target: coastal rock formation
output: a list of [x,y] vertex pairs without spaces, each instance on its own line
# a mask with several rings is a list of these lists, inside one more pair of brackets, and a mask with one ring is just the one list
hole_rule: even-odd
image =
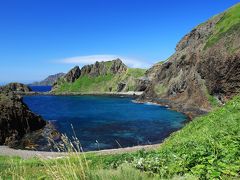
[[18,141],[27,133],[29,133],[38,130],[42,128],[46,125],[46,123],[41,117],[36,115],[29,110],[27,106],[23,103],[21,97],[10,92],[11,93],[1,93],[0,96],[0,144],[11,145],[15,144]]
[[60,135],[58,131],[54,127],[51,123],[46,122],[43,118],[35,114],[30,111],[26,104],[24,104],[21,97],[12,92],[1,92],[0,95],[0,145],[6,145],[15,148],[37,150],[54,150],[54,146],[49,142],[49,138],[56,143],[60,141]]
[[82,73],[81,76],[87,76],[85,75],[92,77],[96,77],[102,75],[106,75],[110,73],[113,74],[120,74],[126,71],[127,70],[127,66],[119,59],[116,59],[116,60],[104,62],[97,62],[94,64],[83,66],[81,70]]
[[4,86],[0,87],[0,91],[9,92],[15,91],[16,92],[30,92],[31,90],[32,89],[28,87],[28,86],[21,83],[10,83]]
[[177,44],[175,53],[165,62],[157,64],[147,71],[146,74],[151,81],[140,100],[162,101],[160,103],[170,105],[184,112],[189,112],[196,108],[201,111],[208,111],[217,103],[224,103],[239,92],[240,88],[240,26],[240,21],[235,19],[240,18],[240,3],[225,12],[216,16],[195,28],[189,33]]
[[112,61],[112,66],[111,64],[110,72],[113,74],[119,74],[123,73],[127,71],[127,66],[119,59],[115,59],[117,60]]
[[52,86],[57,80],[65,75],[65,73],[56,73],[58,74],[51,75],[49,76],[45,79],[39,82],[35,82],[30,85],[39,86]]
[[142,90],[146,88],[138,87],[138,85],[143,87],[142,82],[140,85],[140,77],[144,76],[145,70],[141,69],[128,68],[120,59],[115,59],[115,60],[103,62],[97,62],[93,64],[83,66],[80,70],[77,66],[73,69],[66,75],[58,80],[54,85],[52,92],[68,93],[76,92],[89,93],[113,92],[130,91]]
[[145,91],[149,85],[150,83],[150,78],[146,77],[140,77],[142,78],[138,78],[136,81],[136,85],[137,83],[135,91]]
[[64,81],[69,82],[67,83],[72,83],[73,82],[80,77],[81,73],[81,71],[79,67],[80,66],[76,66],[72,69],[63,77]]

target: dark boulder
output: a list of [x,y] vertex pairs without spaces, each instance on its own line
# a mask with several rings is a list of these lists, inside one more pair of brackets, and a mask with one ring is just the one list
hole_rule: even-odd
[[124,91],[122,90],[126,87],[126,83],[122,82],[121,81],[118,85],[117,89],[117,93],[118,92]]

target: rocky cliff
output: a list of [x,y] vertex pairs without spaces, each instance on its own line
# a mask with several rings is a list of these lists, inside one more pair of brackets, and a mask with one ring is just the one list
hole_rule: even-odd
[[56,140],[61,137],[58,132],[54,128],[51,124],[46,122],[39,116],[35,114],[30,111],[26,104],[24,104],[21,97],[17,95],[12,92],[0,92],[0,145],[7,145],[11,147],[24,149],[45,150],[49,150],[54,148],[50,144],[49,146],[48,138],[53,138],[51,139]]
[[83,66],[81,70],[82,73],[81,76],[85,76],[86,75],[91,77],[95,77],[103,75],[112,74],[120,74],[126,71],[127,70],[127,66],[119,59],[116,59],[116,60],[104,62],[97,62],[94,64]]
[[46,122],[40,117],[32,113],[28,108],[22,101],[21,97],[16,95],[13,93],[1,93],[0,96],[0,144],[4,144],[8,145],[20,139],[27,133],[43,128],[46,124]]
[[45,79],[39,82],[35,82],[30,85],[41,86],[52,86],[57,80],[65,75],[65,73],[56,73],[58,74],[51,75],[49,76]]
[[61,78],[55,83],[52,91],[56,93],[77,92],[81,92],[88,93],[95,92],[99,93],[103,92],[132,91],[140,89],[142,90],[143,86],[140,77],[144,75],[145,70],[141,69],[132,69],[127,67],[120,59],[110,61],[102,62],[96,62],[95,64],[87,65],[83,66],[81,69],[77,66],[68,72],[65,76]]
[[147,77],[152,81],[147,87],[145,92],[141,98],[141,100],[149,100],[158,102],[163,104],[167,104],[184,112],[191,112],[193,116],[202,112],[208,111],[215,105],[224,103],[230,98],[239,93],[240,87],[240,4],[237,5],[218,15],[212,18],[206,22],[196,27],[179,42],[176,47],[176,51],[169,59],[162,63],[157,64],[147,71]]

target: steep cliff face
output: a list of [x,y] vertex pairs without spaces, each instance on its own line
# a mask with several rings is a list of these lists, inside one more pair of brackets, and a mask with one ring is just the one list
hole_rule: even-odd
[[146,72],[147,76],[152,80],[141,99],[150,99],[156,101],[161,101],[183,111],[189,111],[189,109],[199,109],[206,111],[210,110],[213,105],[217,103],[223,103],[230,98],[238,93],[240,89],[240,7],[240,3],[225,12],[216,16],[204,23],[196,27],[179,42],[176,47],[176,51],[166,62],[156,65]]
[[58,74],[51,75],[49,76],[45,79],[39,82],[35,82],[30,85],[41,86],[52,86],[57,80],[65,75],[65,73],[56,73]]
[[102,62],[97,62],[94,64],[83,66],[80,70],[77,66],[73,69],[62,78],[57,81],[53,88],[52,92],[59,93],[77,92],[90,93],[94,93],[124,91],[133,91],[139,89],[143,89],[137,87],[141,85],[139,78],[145,74],[145,70],[139,69],[132,69],[127,67],[120,59],[110,61]]
[[64,81],[71,83],[73,82],[80,77],[81,73],[81,71],[79,67],[80,66],[76,66],[68,72],[63,78]]

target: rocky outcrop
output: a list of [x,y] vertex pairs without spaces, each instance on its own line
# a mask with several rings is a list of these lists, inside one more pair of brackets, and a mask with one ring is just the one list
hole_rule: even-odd
[[120,74],[124,72],[126,72],[127,68],[127,66],[119,59],[115,59],[117,60],[113,60],[110,68],[110,72],[113,74]]
[[67,83],[72,83],[73,82],[80,77],[81,73],[81,71],[79,67],[80,66],[76,66],[72,69],[63,77],[64,81],[69,82]]
[[38,130],[42,128],[46,125],[46,123],[41,117],[36,115],[29,110],[27,106],[23,103],[21,97],[18,96],[11,92],[6,94],[1,92],[0,97],[0,144],[11,145],[15,144],[18,141],[27,133],[29,133]]
[[126,83],[122,82],[120,82],[118,83],[117,92],[122,92],[126,86]]
[[39,82],[35,82],[30,85],[39,86],[52,86],[57,80],[65,75],[65,73],[56,73],[58,74],[51,75],[49,76],[45,79]]
[[30,92],[31,90],[31,88],[26,85],[25,85],[21,83],[10,83],[4,86],[0,87],[0,91],[9,92],[15,91],[16,92]]
[[[75,91],[75,92],[84,90],[86,92],[102,92],[123,91],[128,90],[127,85],[131,80],[131,87],[137,83],[133,82],[137,79],[133,77],[129,77],[128,70],[127,66],[119,59],[115,59],[115,60],[103,62],[97,62],[93,64],[83,66],[80,70],[78,66],[77,66],[67,73],[64,77],[59,79],[54,85],[52,89],[52,93],[58,92],[60,88],[60,92],[61,91],[61,87],[64,86],[64,91],[67,92]],[[87,87],[86,83],[83,83],[85,87],[81,89],[81,79],[88,79],[89,82]],[[73,83],[78,79],[79,79],[78,84],[74,86],[74,88],[71,88],[71,84],[75,84]],[[75,88],[78,87],[79,85],[79,89]],[[95,83],[99,83],[99,85],[97,84]],[[66,84],[67,81],[67,86]],[[122,85],[125,84],[124,86]],[[65,88],[68,87],[70,88]]]
[[26,104],[24,104],[21,97],[12,92],[1,92],[0,95],[0,145],[6,145],[15,148],[25,149],[40,150],[52,150],[55,148],[49,142],[49,138],[56,142],[60,141],[60,135],[51,123],[46,122],[43,118],[35,114],[30,111]]
[[79,67],[80,66],[76,66],[73,68],[66,74],[62,77],[58,78],[58,80],[54,82],[52,88],[52,92],[56,91],[56,89],[57,89],[64,83],[72,83],[76,81],[81,75],[81,71]]
[[136,79],[136,86],[135,91],[145,91],[150,84],[150,79],[147,77],[143,77]]
[[[219,27],[226,21],[231,21],[231,17],[229,14],[233,8],[240,10],[240,6],[239,4],[225,12],[196,27],[179,42],[176,47],[176,51],[166,62],[156,65],[146,72],[147,75],[151,81],[140,100],[162,101],[158,103],[171,105],[172,107],[184,112],[193,113],[193,116],[201,112],[211,110],[212,106],[211,100],[214,99],[219,102],[224,103],[230,98],[235,95],[240,91],[240,32],[240,21],[236,22],[230,27],[223,26],[226,30],[221,32]],[[194,112],[190,112],[194,109],[198,110]],[[232,11],[236,13],[240,11]]]
[[127,70],[127,66],[119,59],[117,59],[115,60],[103,62],[97,62],[94,64],[83,66],[81,70],[82,73],[81,76],[87,76],[85,75],[92,77],[96,77],[102,75],[106,75],[110,73],[114,75],[116,74],[120,74],[126,71]]

